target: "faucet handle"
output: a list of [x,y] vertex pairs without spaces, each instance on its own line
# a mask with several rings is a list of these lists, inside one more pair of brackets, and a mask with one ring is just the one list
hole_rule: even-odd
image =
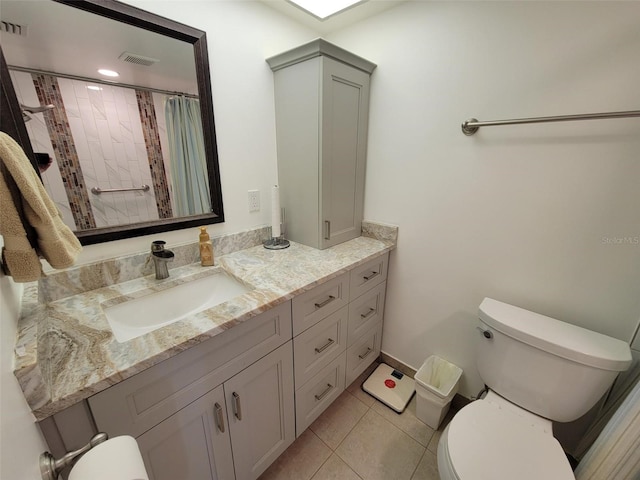
[[158,251],[152,252],[152,255],[156,258],[167,261],[169,261],[173,260],[174,256],[175,256],[173,251],[169,250],[160,250],[162,251]]
[[157,252],[164,251],[165,249],[166,242],[161,240],[157,240],[152,242],[151,247],[151,251],[153,252]]

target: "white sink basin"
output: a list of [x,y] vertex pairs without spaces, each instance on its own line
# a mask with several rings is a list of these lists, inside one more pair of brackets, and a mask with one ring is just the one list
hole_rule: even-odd
[[211,275],[179,284],[165,290],[156,292],[115,305],[103,308],[106,317],[115,337],[118,342],[124,342],[213,307],[249,291],[248,288],[221,271]]

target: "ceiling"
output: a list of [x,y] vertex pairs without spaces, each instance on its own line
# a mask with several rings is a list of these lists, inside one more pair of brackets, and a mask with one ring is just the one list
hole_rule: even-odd
[[324,20],[320,20],[285,0],[258,0],[274,9],[279,11],[300,23],[319,32],[322,36],[332,32],[352,25],[359,21],[382,12],[403,3],[408,0],[367,0]]
[[[165,90],[197,94],[196,78],[193,48],[190,44],[51,1],[1,0],[0,20],[27,26],[28,34],[23,36],[1,32],[0,38],[7,64],[52,72],[108,80],[97,73],[98,68],[106,68],[120,72],[117,82]],[[323,20],[318,19],[285,0],[257,0],[268,6],[323,35],[341,29],[405,2],[405,0],[366,0],[340,13]],[[124,51],[158,59],[159,62],[149,67],[124,62],[118,58]]]
[[[121,74],[115,81],[122,83],[184,93],[197,94],[197,86],[193,46],[188,43],[132,26],[59,3],[51,1],[1,0],[0,20],[27,26],[27,36],[5,33],[0,34],[3,52],[9,65],[104,80],[111,80],[96,73],[99,68],[114,70]],[[118,58],[124,51],[160,60],[151,66],[146,66],[125,62]]]

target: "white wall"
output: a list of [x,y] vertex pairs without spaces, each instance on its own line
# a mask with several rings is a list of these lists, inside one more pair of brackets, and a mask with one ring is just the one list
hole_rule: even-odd
[[[294,23],[277,12],[257,2],[194,1],[147,1],[129,0],[131,4],[206,31],[210,58],[214,108],[226,222],[209,228],[212,235],[239,231],[269,223],[270,186],[277,182],[274,105],[272,73],[263,59],[317,37],[315,33]],[[23,480],[39,478],[37,456],[46,449],[12,372],[12,355],[15,338],[19,294],[13,290],[13,281],[3,276],[0,280],[2,289],[1,318],[1,396],[0,429],[2,444],[0,451],[0,479]],[[148,250],[150,239],[146,237],[131,239],[85,247],[78,263],[86,263],[100,259]],[[198,228],[153,236],[167,240],[169,245],[197,241]],[[247,190],[260,189],[262,210],[257,213],[248,213]]]
[[627,110],[640,108],[640,28],[640,2],[428,2],[409,2],[326,37],[331,41],[378,64],[372,79],[365,208],[365,218],[400,225],[398,249],[391,257],[382,350],[417,369],[428,355],[436,354],[462,366],[465,371],[461,394],[474,396],[482,385],[473,363],[474,324],[479,303],[488,296],[630,341],[640,316],[640,188],[640,121],[635,119],[485,128],[471,138],[461,134],[460,124],[471,116],[484,120]]
[[[18,383],[13,374],[13,352],[16,336],[16,327],[22,290],[22,286],[14,283],[11,279],[0,273],[0,480],[32,480],[40,478],[38,463],[38,455],[48,449],[39,431],[34,424],[34,419],[28,407]],[[4,243],[0,236],[0,246]]]

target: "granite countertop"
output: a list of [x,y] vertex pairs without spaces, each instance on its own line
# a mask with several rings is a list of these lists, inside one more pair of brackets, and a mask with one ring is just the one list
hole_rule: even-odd
[[[362,236],[325,250],[319,250],[292,242],[289,249],[275,251],[256,246],[217,257],[215,267],[203,267],[198,263],[171,269],[169,279],[157,280],[151,275],[80,293],[44,303],[38,300],[37,284],[30,284],[25,289],[17,344],[15,350],[15,373],[36,419],[41,420],[62,410],[135,374],[231,328],[367,261],[394,248],[395,241]],[[212,308],[121,344],[114,337],[103,312],[102,307],[155,292],[202,276],[218,273],[221,269],[248,287],[250,291]]]

